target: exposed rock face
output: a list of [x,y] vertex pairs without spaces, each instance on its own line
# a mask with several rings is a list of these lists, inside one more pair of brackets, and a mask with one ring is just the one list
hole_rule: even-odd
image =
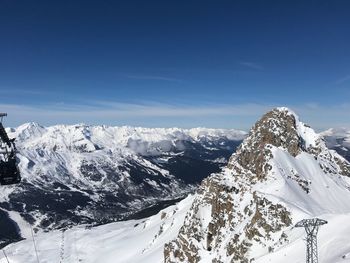
[[[289,211],[280,204],[271,202],[266,198],[253,191],[249,185],[239,181],[236,185],[229,186],[217,175],[204,180],[202,185],[188,215],[185,220],[184,226],[181,228],[177,239],[165,245],[165,262],[200,262],[205,252],[212,252],[218,256],[214,258],[212,262],[229,262],[226,258],[230,258],[231,262],[250,262],[248,252],[253,243],[257,243],[264,247],[266,240],[273,240],[270,238],[280,231],[276,245],[283,244],[287,239],[286,235],[280,230],[292,224]],[[246,222],[243,227],[242,222]]]
[[[288,235],[285,231],[293,225],[293,216],[290,206],[274,196],[284,196],[280,186],[293,188],[293,193],[305,199],[314,194],[311,181],[303,174],[301,166],[310,161],[318,172],[336,179],[341,175],[350,176],[349,163],[333,151],[327,149],[322,138],[306,125],[300,122],[295,114],[286,108],[277,108],[264,115],[254,126],[235,154],[230,159],[227,167],[220,173],[212,175],[204,180],[201,185],[176,239],[166,244],[164,251],[164,263],[181,262],[197,263],[205,259],[214,263],[225,262],[252,262],[255,257],[265,253],[269,253],[288,242]],[[343,180],[344,185],[348,183]]]

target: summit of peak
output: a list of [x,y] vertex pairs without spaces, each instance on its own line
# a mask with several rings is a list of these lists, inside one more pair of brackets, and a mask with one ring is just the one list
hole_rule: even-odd
[[249,137],[260,144],[260,146],[264,146],[265,144],[269,144],[273,145],[277,147],[282,147],[287,149],[291,154],[295,156],[299,152],[300,144],[300,140],[303,123],[302,125],[299,120],[298,116],[294,112],[289,109],[285,107],[279,107],[281,108],[276,108],[264,114],[261,119],[257,121],[252,129],[251,129]]
[[[259,121],[257,121],[251,131],[251,135],[256,130],[263,132],[264,134],[259,133],[258,135],[265,135],[269,134],[270,141],[265,142],[278,147],[282,146],[284,148],[290,149],[288,138],[294,137],[298,137],[298,145],[294,145],[301,149],[305,149],[310,147],[315,147],[320,139],[320,135],[315,132],[310,126],[300,121],[299,116],[292,110],[286,107],[277,107],[263,115]],[[288,151],[294,156],[298,153],[291,151],[293,152]],[[282,144],[279,142],[284,142]]]
[[262,118],[266,115],[273,116],[274,118],[281,119],[285,118],[287,116],[293,117],[295,122],[299,122],[299,116],[291,109],[287,107],[276,107],[264,114]]
[[228,167],[232,168],[238,165],[249,170],[258,176],[258,178],[264,178],[266,175],[269,168],[268,162],[272,157],[272,153],[271,149],[274,147],[279,148],[287,152],[292,156],[295,157],[303,152],[318,152],[325,146],[319,135],[311,128],[300,121],[297,115],[291,110],[285,107],[279,107],[281,108],[276,108],[266,113],[258,120],[250,131],[248,136],[242,143],[235,154],[231,158]]
[[284,112],[294,115],[296,115],[294,111],[287,107],[283,107],[285,106],[281,107],[277,107],[272,110],[283,112]]

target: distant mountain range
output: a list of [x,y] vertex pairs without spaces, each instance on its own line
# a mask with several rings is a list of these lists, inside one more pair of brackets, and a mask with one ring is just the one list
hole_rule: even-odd
[[[195,192],[175,205],[162,210],[157,214],[146,218],[115,223],[91,228],[84,226],[74,227],[66,231],[53,231],[36,235],[39,257],[42,261],[125,263],[152,263],[157,262],[174,263],[185,262],[189,263],[268,262],[279,262],[292,263],[305,261],[305,230],[293,227],[300,219],[319,217],[328,221],[319,231],[319,249],[321,262],[328,263],[349,262],[350,254],[350,163],[338,153],[326,146],[347,148],[347,137],[326,131],[327,144],[321,134],[317,134],[307,125],[301,122],[296,114],[287,108],[276,108],[263,116],[252,128],[248,135],[241,133],[245,138],[229,159],[226,166],[204,179]],[[27,226],[17,219],[18,225],[27,240],[5,247],[6,252],[14,262],[36,262],[35,253]],[[217,149],[209,144],[218,145],[207,138],[206,132],[204,148]],[[66,183],[76,192],[84,188],[79,185],[79,189]],[[191,137],[190,141],[199,141],[197,136]],[[181,182],[172,186],[181,187]],[[95,132],[90,132],[92,139]],[[181,155],[172,151],[170,155],[174,154]]]
[[19,185],[2,187],[0,197],[0,240],[5,244],[21,238],[15,223],[10,219],[23,220],[23,224],[30,223],[35,229],[48,230],[79,224],[100,224],[149,214],[141,211],[145,208],[156,205],[165,206],[193,191],[198,183],[213,172],[218,172],[246,135],[244,131],[197,128],[188,130],[175,128],[163,129],[77,125],[64,125],[44,127],[36,123],[28,123],[17,128],[7,129],[9,136],[15,138],[18,151],[19,166],[23,179]]
[[335,150],[349,161],[350,161],[350,128],[348,129],[344,128],[340,128],[336,129],[333,128],[328,130],[321,133],[321,135],[325,138],[327,146],[330,148]]

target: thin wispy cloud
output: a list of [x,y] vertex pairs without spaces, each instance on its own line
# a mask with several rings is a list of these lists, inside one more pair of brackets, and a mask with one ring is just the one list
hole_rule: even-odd
[[53,92],[48,90],[32,89],[21,88],[4,87],[0,87],[0,92],[1,94],[12,95],[50,95],[56,94]]
[[[9,113],[10,125],[15,126],[26,122],[35,121],[44,125],[61,124],[68,124],[85,122],[89,124],[126,125],[169,127],[169,126],[192,127],[200,125],[203,126],[221,128],[235,128],[248,130],[262,114],[275,107],[284,105],[260,104],[251,103],[236,105],[231,105],[223,104],[217,105],[213,104],[199,105],[175,105],[155,102],[141,103],[126,103],[97,101],[92,102],[88,105],[78,104],[57,104],[37,106],[32,106],[9,104],[0,104],[0,108],[4,111]],[[344,123],[350,110],[350,104],[346,104],[333,106],[325,106],[312,103],[292,106],[290,107],[299,114],[302,120],[319,130],[334,127],[344,126],[349,127],[350,123]]]
[[126,77],[130,79],[145,80],[153,80],[160,81],[177,82],[182,82],[182,80],[180,79],[168,77],[163,76],[147,75],[127,75]]
[[350,75],[347,75],[343,77],[338,79],[338,80],[335,81],[335,84],[339,85],[344,83],[350,81]]
[[261,70],[264,68],[259,64],[254,62],[246,61],[241,61],[239,64],[245,67],[256,70]]

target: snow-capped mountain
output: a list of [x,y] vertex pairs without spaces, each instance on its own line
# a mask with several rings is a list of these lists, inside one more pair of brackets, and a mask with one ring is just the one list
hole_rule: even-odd
[[330,148],[335,150],[349,161],[350,161],[350,129],[342,128],[338,128],[336,129],[332,128],[321,133],[321,135],[325,138],[327,146]]
[[63,125],[44,127],[36,123],[28,123],[13,129],[7,129],[9,136],[15,138],[18,151],[19,166],[23,179],[19,185],[3,187],[0,196],[0,211],[2,218],[0,222],[0,241],[6,243],[21,238],[11,218],[20,218],[33,225],[34,228],[48,230],[71,225],[88,223],[95,224],[110,222],[128,217],[148,206],[158,204],[159,208],[153,208],[152,214],[163,206],[162,200],[175,200],[192,191],[195,185],[211,173],[218,171],[246,134],[241,131],[198,128],[188,130],[175,128],[161,129],[76,125]]
[[176,239],[166,244],[165,249],[165,262],[249,262],[284,248],[296,240],[295,232],[300,233],[293,227],[299,220],[316,216],[323,217],[327,214],[350,214],[350,164],[342,157],[334,151],[328,149],[322,137],[314,132],[310,127],[302,123],[294,113],[286,108],[277,108],[266,114],[254,126],[247,137],[230,159],[227,168],[220,173],[211,176],[204,180],[200,187]]
[[[266,114],[254,126],[247,137],[231,157],[226,168],[204,180],[195,194],[149,218],[115,223],[87,229],[76,227],[64,232],[54,231],[50,233],[42,233],[35,237],[40,259],[44,262],[110,262],[124,263],[197,262],[205,263],[234,262],[256,262],[260,263],[273,262],[297,263],[305,262],[305,230],[293,227],[300,219],[318,217],[329,221],[319,230],[319,252],[322,263],[350,262],[350,164],[333,150],[328,149],[321,135],[317,134],[309,127],[300,121],[292,111],[286,108],[277,108]],[[7,255],[16,262],[36,262],[32,241],[28,239],[5,248]],[[28,227],[18,224],[25,236],[30,237]]]

